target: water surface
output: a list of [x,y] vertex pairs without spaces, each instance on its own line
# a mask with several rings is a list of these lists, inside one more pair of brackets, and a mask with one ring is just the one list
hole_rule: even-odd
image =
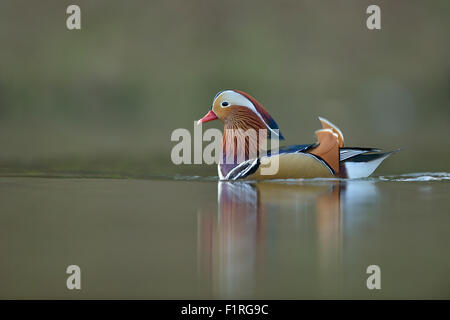
[[[155,177],[151,179],[126,179],[18,177],[0,177],[0,298],[125,298],[134,299],[177,298],[268,298],[272,299],[361,298],[450,298],[450,173],[416,173],[402,176],[386,176],[361,180],[302,180],[262,182],[218,182],[215,177]],[[82,290],[70,292],[66,287],[66,267],[72,264],[79,265],[82,271]],[[366,269],[370,264],[381,267],[381,290],[368,290]]]

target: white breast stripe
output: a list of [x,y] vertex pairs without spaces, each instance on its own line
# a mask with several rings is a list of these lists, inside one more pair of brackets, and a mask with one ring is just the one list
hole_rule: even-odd
[[241,163],[228,172],[229,173],[225,176],[225,180],[229,180],[231,175],[235,172],[238,171],[250,161],[251,160],[246,160],[248,161],[245,161]]
[[256,158],[251,165],[248,166],[247,169],[244,170],[237,175],[234,179],[235,180],[236,180],[246,175],[247,173],[248,172],[257,164],[258,160],[258,158]]

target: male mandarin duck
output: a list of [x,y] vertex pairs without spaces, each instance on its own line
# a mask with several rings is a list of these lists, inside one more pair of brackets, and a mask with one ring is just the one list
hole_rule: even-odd
[[[220,92],[215,96],[210,110],[198,123],[202,123],[218,119],[222,121],[225,129],[222,140],[222,158],[218,166],[218,173],[221,180],[235,180],[242,179],[251,180],[274,179],[325,178],[360,178],[367,177],[374,172],[384,159],[395,151],[381,153],[379,149],[358,147],[344,147],[344,136],[339,128],[326,119],[319,117],[323,129],[316,130],[317,142],[311,144],[293,145],[279,148],[277,152],[263,152],[263,146],[267,139],[284,139],[276,122],[256,99],[244,92],[237,90],[226,90]],[[260,171],[265,165],[269,166],[273,161],[277,161],[278,169],[274,174],[267,175]],[[259,134],[258,139],[248,139],[243,133],[250,128]],[[236,153],[241,145],[245,145],[245,158],[240,158]],[[256,155],[252,156],[249,151],[251,147],[255,147],[257,151]]]

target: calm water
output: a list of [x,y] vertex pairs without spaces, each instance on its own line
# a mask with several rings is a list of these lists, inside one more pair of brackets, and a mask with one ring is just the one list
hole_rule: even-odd
[[[218,182],[213,178],[181,177],[149,180],[0,177],[0,298],[294,298],[450,298],[450,173],[423,173],[352,181],[325,180],[242,183]],[[80,265],[82,274],[82,290],[69,292],[66,287],[66,267],[72,264]],[[379,265],[381,269],[381,290],[368,290],[366,286],[366,268],[370,265]]]

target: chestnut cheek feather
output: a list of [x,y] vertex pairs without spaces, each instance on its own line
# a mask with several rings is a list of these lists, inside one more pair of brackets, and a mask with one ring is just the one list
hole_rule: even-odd
[[[265,145],[265,140],[268,134],[268,130],[266,126],[259,117],[246,107],[238,106],[234,106],[236,107],[230,108],[224,121],[225,127],[223,138],[223,152],[224,158],[231,153],[231,159],[236,160],[238,149],[235,142],[244,143],[245,147],[245,160],[249,159],[249,149],[251,145],[256,151],[259,154],[261,147]],[[255,141],[250,141],[244,137],[240,137],[246,130],[254,130],[257,136]],[[259,137],[259,130],[265,130],[266,133],[264,137]],[[261,142],[261,146],[258,144]]]

